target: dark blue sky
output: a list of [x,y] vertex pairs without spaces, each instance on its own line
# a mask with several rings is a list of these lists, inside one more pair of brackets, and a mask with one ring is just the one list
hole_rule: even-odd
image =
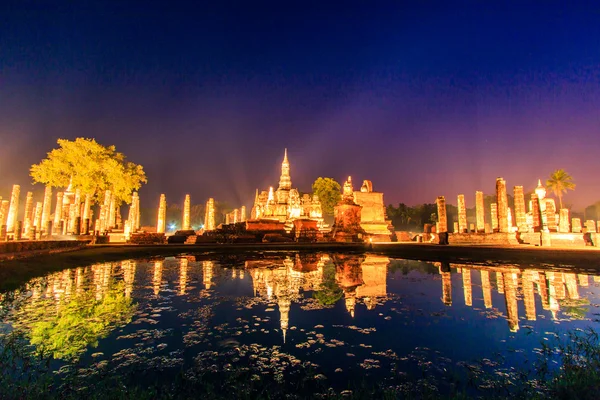
[[170,202],[182,202],[186,192],[199,204],[211,196],[235,205],[251,205],[255,187],[276,186],[284,147],[289,149],[293,185],[306,192],[317,176],[331,176],[341,181],[351,174],[357,185],[369,178],[390,204],[430,202],[444,194],[454,204],[456,194],[466,193],[468,206],[473,205],[475,189],[492,193],[497,175],[506,178],[508,186],[523,185],[528,189],[558,167],[571,172],[578,187],[564,199],[578,209],[600,198],[600,4],[567,2],[453,2],[339,2],[198,2],[184,2],[2,1],[0,9],[0,195],[7,196],[10,184],[21,183],[29,191],[28,169],[54,147],[57,138],[93,137],[103,144],[113,144],[133,161],[144,166],[150,183],[141,190],[142,202],[153,206],[162,191]]

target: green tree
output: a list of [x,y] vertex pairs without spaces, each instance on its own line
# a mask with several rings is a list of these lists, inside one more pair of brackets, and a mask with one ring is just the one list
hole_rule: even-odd
[[319,177],[312,185],[313,194],[316,194],[321,202],[324,215],[332,216],[334,211],[334,207],[338,204],[341,199],[341,187],[339,183],[332,178],[327,178]]
[[563,208],[562,198],[563,192],[565,193],[569,190],[574,190],[576,185],[572,182],[573,178],[563,169],[558,169],[551,173],[550,178],[546,181],[546,185],[547,189],[552,191],[559,199],[560,208]]
[[31,165],[30,174],[35,183],[41,183],[55,187],[66,187],[71,183],[73,189],[81,189],[82,193],[93,195],[95,200],[101,198],[106,190],[110,190],[116,197],[119,203],[123,202],[130,203],[132,192],[139,189],[147,180],[142,166],[126,161],[126,157],[121,153],[116,152],[115,146],[106,147],[98,143],[94,139],[78,138],[73,141],[65,139],[57,139],[59,147],[49,152],[47,157],[38,164]]

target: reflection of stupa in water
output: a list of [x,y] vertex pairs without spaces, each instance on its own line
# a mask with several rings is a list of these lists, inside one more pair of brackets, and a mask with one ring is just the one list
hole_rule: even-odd
[[[476,267],[472,265],[462,264],[433,263],[438,266],[442,279],[442,300],[445,305],[452,306],[451,268],[455,268],[458,273],[462,273],[463,291],[466,306],[472,306],[472,294],[471,271],[476,268],[480,271],[482,293],[485,308],[492,308],[492,285],[490,272],[494,272],[496,289],[499,294],[504,294],[506,311],[506,318],[510,332],[516,332],[519,328],[518,300],[521,295],[525,309],[525,319],[530,320],[536,320],[535,291],[539,295],[543,309],[551,312],[552,319],[556,319],[560,306],[560,301],[569,302],[580,298],[578,286],[589,287],[589,276],[585,274],[568,273],[528,269],[522,270],[512,265],[496,267]],[[594,281],[600,281],[600,276],[594,276]]]
[[280,314],[280,327],[283,333],[284,341],[289,324],[289,312],[292,300],[298,299],[300,291],[311,291],[319,287],[323,278],[323,268],[328,257],[324,255],[309,254],[305,255],[296,254],[294,258],[288,256],[284,259],[269,259],[246,261],[245,266],[252,278],[255,295],[263,297],[270,301],[274,299],[277,301]]
[[336,266],[336,280],[338,284],[343,290],[344,294],[346,309],[354,318],[356,303],[362,300],[366,306],[368,310],[373,310],[375,307],[379,298],[384,298],[387,294],[387,267],[390,261],[388,257],[382,256],[368,255],[364,257],[341,255],[335,255],[332,258]]

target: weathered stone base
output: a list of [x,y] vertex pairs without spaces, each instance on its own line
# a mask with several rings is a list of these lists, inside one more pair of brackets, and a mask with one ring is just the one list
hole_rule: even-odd
[[393,235],[388,232],[387,234],[370,234],[372,233],[363,234],[363,240],[366,242],[370,242],[374,243],[379,242],[388,242],[397,241],[394,233],[394,235]]
[[449,236],[449,244],[478,245],[518,245],[519,243],[516,233],[483,233],[485,234],[477,233],[451,233]]
[[[449,235],[449,244],[476,245],[516,245],[520,244],[546,247],[567,248],[579,248],[586,247],[583,233],[531,232],[525,233],[491,233],[485,234],[467,233],[461,234],[455,233]],[[594,247],[600,247],[600,233],[591,233],[590,238]]]
[[362,242],[362,239],[359,239],[358,234],[354,234],[345,232],[336,232],[333,238],[335,242],[342,242],[346,243],[355,242]]
[[0,260],[4,260],[24,258],[38,255],[56,253],[66,251],[76,250],[86,246],[91,242],[88,240],[41,240],[39,241],[12,241],[0,243]]

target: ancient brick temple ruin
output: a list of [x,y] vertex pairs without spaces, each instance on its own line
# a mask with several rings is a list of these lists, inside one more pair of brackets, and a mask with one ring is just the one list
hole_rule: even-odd
[[390,221],[386,219],[386,209],[383,197],[383,193],[374,191],[372,182],[369,180],[364,180],[362,185],[360,191],[353,191],[353,197],[354,203],[361,206],[360,221],[360,225],[366,235],[365,239],[376,242],[383,241],[391,241],[394,235],[394,228]]
[[[294,220],[311,220],[316,222],[316,227],[320,230],[328,229],[324,222],[321,203],[316,195],[305,194],[301,197],[297,188],[292,188],[290,172],[290,166],[286,149],[284,153],[278,189],[276,191],[271,186],[268,191],[256,191],[255,200],[251,212],[250,221],[257,221],[272,222],[282,224],[288,232],[293,228]],[[242,222],[240,217],[238,222]]]

